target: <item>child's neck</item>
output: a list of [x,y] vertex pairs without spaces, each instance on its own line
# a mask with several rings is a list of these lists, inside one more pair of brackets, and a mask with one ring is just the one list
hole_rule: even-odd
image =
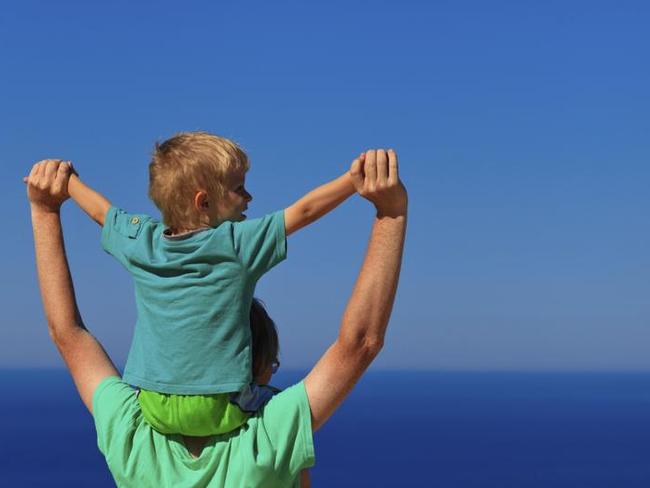
[[200,225],[200,226],[189,228],[167,228],[165,232],[168,236],[180,236],[191,233],[211,227],[210,225]]
[[214,221],[210,222],[205,222],[193,227],[174,228],[168,227],[165,234],[172,236],[177,236],[186,234],[209,228],[213,228],[228,220],[219,218]]

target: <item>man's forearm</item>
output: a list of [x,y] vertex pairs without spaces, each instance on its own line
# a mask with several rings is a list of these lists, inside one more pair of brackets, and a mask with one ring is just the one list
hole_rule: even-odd
[[366,343],[381,347],[394,302],[401,266],[407,219],[406,211],[399,215],[391,217],[377,217],[374,223],[365,259],[344,315],[339,336],[343,341],[356,341],[361,339]]
[[70,196],[94,221],[103,226],[106,214],[111,205],[109,201],[102,195],[86,185],[76,175],[72,175],[69,180],[68,191]]
[[345,174],[311,191],[297,201],[286,210],[287,234],[294,232],[305,226],[310,224],[335,208],[348,198],[355,193],[355,188],[347,171]]
[[67,332],[78,330],[83,327],[80,320],[74,294],[73,286],[65,253],[60,217],[58,213],[32,209],[32,220],[38,277],[45,313],[53,340],[65,339]]
[[308,394],[312,416],[312,430],[317,430],[330,416],[340,404],[381,349],[390,314],[394,301],[400,271],[406,225],[406,211],[399,216],[377,218],[374,223],[366,255],[357,281],[343,317],[337,339],[305,378],[305,386]]

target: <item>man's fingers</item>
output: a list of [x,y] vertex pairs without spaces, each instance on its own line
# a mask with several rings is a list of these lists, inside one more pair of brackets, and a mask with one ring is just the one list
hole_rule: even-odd
[[39,161],[39,162],[35,164],[32,170],[32,174],[29,176],[35,179],[39,177],[43,172],[45,161]]
[[46,159],[38,162],[33,165],[28,176],[23,178],[23,182],[35,187],[44,188],[50,184],[58,185],[57,180],[64,181],[71,170],[71,166],[69,162],[65,163],[57,159]]
[[374,188],[377,178],[376,153],[375,150],[368,150],[366,153],[365,164],[364,162],[365,179],[366,185],[369,185]]
[[387,155],[385,150],[380,149],[376,152],[377,182],[381,185],[386,184],[388,177],[388,160]]
[[60,165],[60,160],[47,160],[46,164],[45,162],[44,175],[43,175],[47,181],[48,180],[56,175],[57,170]]
[[59,178],[63,177],[71,171],[71,163],[68,161],[64,161],[59,164],[59,165],[57,169],[56,177]]
[[58,166],[54,181],[53,188],[54,193],[58,193],[66,189],[67,189],[67,182],[69,175],[71,171],[71,167],[69,162],[61,162]]
[[30,171],[28,176],[22,179],[26,182],[26,183],[30,181],[30,179],[34,177],[38,171],[39,163],[35,163],[32,167]]
[[399,180],[398,160],[396,152],[392,149],[388,149],[388,182],[396,184]]

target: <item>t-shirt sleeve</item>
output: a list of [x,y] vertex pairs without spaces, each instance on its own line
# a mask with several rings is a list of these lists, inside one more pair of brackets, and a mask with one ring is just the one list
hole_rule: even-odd
[[262,410],[261,415],[263,426],[263,431],[275,448],[275,464],[274,469],[280,472],[289,472],[292,478],[299,475],[302,470],[313,466],[315,460],[310,408],[306,391],[302,381],[273,397]]
[[135,428],[135,418],[140,412],[135,390],[125,383],[117,375],[105,379],[99,384],[93,395],[93,416],[97,434],[98,446],[101,452],[108,457],[112,450],[125,448],[124,443],[121,437],[129,426]]
[[284,216],[285,211],[281,210],[258,219],[253,219],[246,221],[238,222],[233,225],[234,242],[235,250],[244,268],[248,270],[254,279],[258,279],[274,266],[286,258],[287,249]]
[[148,216],[136,214],[130,214],[118,208],[111,206],[107,212],[102,230],[101,239],[102,246],[104,250],[116,258],[119,262],[128,267],[129,257],[137,245],[136,242],[142,233],[143,226],[151,219]]

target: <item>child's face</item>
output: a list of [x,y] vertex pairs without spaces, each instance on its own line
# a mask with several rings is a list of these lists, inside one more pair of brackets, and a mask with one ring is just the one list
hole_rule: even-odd
[[248,202],[252,201],[252,196],[245,190],[245,172],[241,171],[230,175],[226,182],[224,196],[217,202],[217,219],[221,221],[243,221],[247,216],[243,213],[248,207]]

